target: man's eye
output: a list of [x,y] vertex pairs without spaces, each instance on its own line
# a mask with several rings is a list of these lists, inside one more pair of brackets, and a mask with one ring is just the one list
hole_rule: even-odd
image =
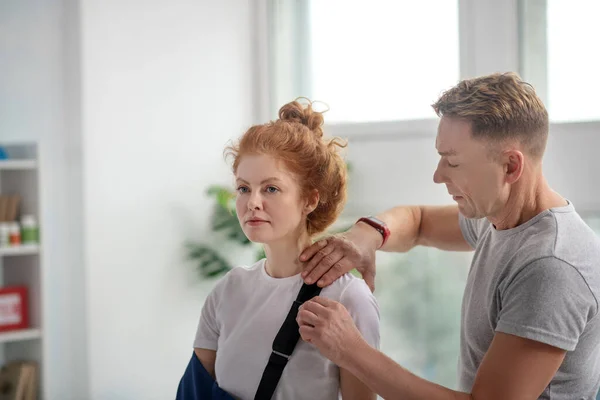
[[448,166],[451,168],[455,168],[459,166],[458,164],[452,164],[449,162],[448,161]]

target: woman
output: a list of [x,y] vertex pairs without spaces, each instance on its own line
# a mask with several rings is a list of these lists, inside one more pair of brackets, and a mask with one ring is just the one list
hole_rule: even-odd
[[[194,344],[195,354],[205,368],[216,380],[221,389],[240,399],[253,399],[272,352],[273,342],[303,283],[300,273],[302,269],[298,258],[301,251],[312,243],[313,238],[333,223],[343,208],[346,196],[346,167],[337,150],[345,145],[336,139],[323,140],[322,113],[313,111],[311,105],[304,106],[295,101],[281,107],[277,121],[251,127],[235,145],[226,149],[227,155],[232,156],[237,189],[236,210],[242,229],[250,241],[264,244],[266,258],[249,267],[239,267],[232,270],[216,285],[204,304]],[[314,346],[299,340],[285,368],[272,398],[280,400],[299,399],[337,399],[340,394],[343,399],[375,399],[375,394],[348,372],[340,369],[320,354]],[[364,281],[349,274],[321,291],[320,295],[341,302],[349,311],[365,339],[373,346],[379,346],[379,315],[377,303]]]

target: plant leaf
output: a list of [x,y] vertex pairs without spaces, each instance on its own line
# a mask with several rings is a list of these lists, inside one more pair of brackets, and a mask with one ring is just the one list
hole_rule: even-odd
[[196,244],[190,243],[187,245],[188,251],[188,258],[198,262],[198,271],[203,278],[213,278],[224,274],[233,268],[223,257],[221,257],[215,249],[202,244]]
[[240,225],[236,214],[228,211],[219,206],[216,206],[212,218],[211,224],[214,231],[221,231],[229,238],[242,245],[248,245],[250,242],[245,235]]
[[216,202],[221,208],[230,212],[235,212],[235,206],[233,200],[236,194],[228,188],[223,186],[217,185],[211,185],[207,190],[207,194],[215,197]]

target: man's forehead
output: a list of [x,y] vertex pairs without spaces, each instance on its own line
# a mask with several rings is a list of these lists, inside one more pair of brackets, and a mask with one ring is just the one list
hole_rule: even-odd
[[458,151],[454,143],[448,143],[448,141],[441,138],[440,139],[440,134],[438,133],[435,144],[436,149],[441,156],[454,156],[458,154]]

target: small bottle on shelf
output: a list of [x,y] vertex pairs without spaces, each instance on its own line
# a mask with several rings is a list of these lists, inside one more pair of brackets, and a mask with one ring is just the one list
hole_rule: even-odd
[[39,228],[36,220],[34,216],[28,214],[22,216],[21,221],[21,242],[24,244],[37,244],[39,241]]
[[21,245],[21,230],[19,224],[16,222],[11,222],[9,225],[9,237],[10,245],[13,246],[17,246]]
[[0,247],[8,247],[10,244],[10,224],[6,222],[0,222]]

